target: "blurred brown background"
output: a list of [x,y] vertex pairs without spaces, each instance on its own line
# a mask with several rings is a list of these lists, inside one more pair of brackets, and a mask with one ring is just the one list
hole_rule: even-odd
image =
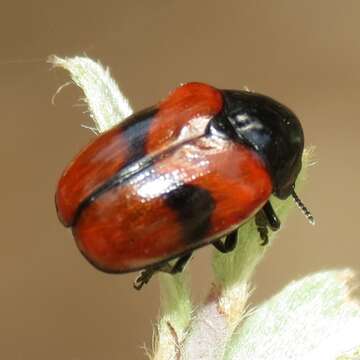
[[[360,14],[360,1],[204,1],[176,0],[129,1],[35,1],[21,2],[2,0],[0,17],[0,98],[1,140],[0,144],[2,197],[0,204],[1,223],[0,280],[0,359],[103,360],[145,358],[141,347],[145,342],[150,346],[152,327],[159,311],[158,284],[154,281],[139,293],[131,289],[134,275],[110,276],[96,271],[86,263],[75,247],[70,233],[57,222],[53,201],[54,191],[59,174],[73,156],[93,135],[79,124],[90,124],[85,107],[77,106],[82,93],[74,86],[67,87],[57,96],[55,107],[50,100],[59,86],[68,81],[68,75],[63,70],[53,70],[44,62],[48,55],[72,56],[85,53],[107,65],[136,110],[154,103],[179,83],[193,80],[207,82],[221,88],[249,88],[272,96],[291,107],[303,121],[307,145],[316,144],[318,165],[310,170],[310,178],[302,192],[302,198],[317,218],[317,227],[309,226],[299,212],[295,211],[257,271],[255,282],[257,290],[252,302],[258,302],[274,293],[292,279],[320,269],[349,266],[359,269],[359,158]],[[195,299],[199,300],[205,294],[211,280],[209,248],[196,253],[191,266]]]

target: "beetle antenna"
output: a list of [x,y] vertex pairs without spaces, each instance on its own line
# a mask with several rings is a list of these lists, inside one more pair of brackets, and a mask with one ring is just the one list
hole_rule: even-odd
[[294,189],[293,189],[291,193],[292,196],[296,204],[303,213],[308,220],[310,224],[315,225],[315,220],[313,216],[310,212],[302,202],[296,193]]

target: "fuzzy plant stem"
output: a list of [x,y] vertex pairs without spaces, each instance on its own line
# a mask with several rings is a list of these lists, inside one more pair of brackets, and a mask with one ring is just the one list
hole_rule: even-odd
[[[162,305],[161,316],[155,329],[153,351],[147,355],[154,360],[213,360],[322,359],[351,360],[360,359],[360,307],[358,302],[353,296],[353,273],[350,269],[323,271],[292,282],[276,295],[256,308],[249,310],[247,304],[251,288],[250,279],[268,247],[261,246],[257,230],[252,219],[242,226],[238,236],[238,246],[231,254],[214,253],[212,264],[214,271],[214,282],[205,301],[194,309],[190,298],[189,281],[187,272],[174,276],[160,274],[161,301]],[[70,72],[73,82],[83,90],[87,104],[97,132],[101,133],[119,123],[133,112],[128,102],[109,73],[101,64],[86,57],[60,58],[52,55],[48,60],[54,66],[63,68]],[[293,200],[280,201],[274,198],[270,200],[283,224],[293,204]],[[297,181],[297,186],[303,182],[308,167],[311,162],[311,149],[304,151],[303,162],[303,169]],[[274,237],[273,232],[270,236],[270,245]]]

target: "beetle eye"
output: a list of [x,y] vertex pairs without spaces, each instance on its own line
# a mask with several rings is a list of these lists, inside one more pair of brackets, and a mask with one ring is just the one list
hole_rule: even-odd
[[312,214],[311,213],[302,202],[298,196],[293,187],[291,194],[296,204],[303,213],[311,225],[315,225],[315,220]]

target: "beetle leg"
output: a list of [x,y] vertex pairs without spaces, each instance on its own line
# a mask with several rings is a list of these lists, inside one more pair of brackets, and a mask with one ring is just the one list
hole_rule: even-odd
[[171,274],[175,274],[183,271],[184,267],[190,258],[193,252],[190,252],[184,255],[177,259],[177,260],[172,267],[168,262],[163,264],[149,267],[141,271],[139,275],[135,280],[133,285],[136,290],[140,290],[143,286],[149,282],[151,278],[155,273],[160,271],[165,272]]
[[226,236],[225,240],[223,243],[220,239],[216,240],[212,243],[217,250],[223,253],[227,253],[231,251],[236,247],[238,234],[238,230],[237,229],[235,230]]
[[134,281],[133,285],[136,290],[140,290],[143,286],[143,285],[147,284],[155,272],[158,271],[157,269],[153,267],[149,267],[149,268],[142,270],[139,274],[139,275]]
[[260,210],[255,216],[255,223],[257,227],[257,229],[261,239],[261,243],[259,243],[263,246],[267,244],[269,240],[268,237],[268,227],[267,229],[268,224],[266,216],[263,210]]
[[171,274],[174,274],[182,272],[185,266],[191,257],[192,256],[192,252],[190,252],[186,254],[179,258],[170,270],[170,271],[165,270],[162,268],[161,267],[160,271],[167,272]]
[[280,227],[280,221],[275,212],[270,202],[271,201],[267,201],[265,205],[264,205],[262,209],[265,215],[267,221],[271,229],[274,231],[278,230]]
[[269,200],[263,207],[255,216],[255,221],[261,240],[262,240],[261,245],[266,245],[268,242],[268,225],[272,231],[277,231],[280,227],[280,221],[271,205]]

